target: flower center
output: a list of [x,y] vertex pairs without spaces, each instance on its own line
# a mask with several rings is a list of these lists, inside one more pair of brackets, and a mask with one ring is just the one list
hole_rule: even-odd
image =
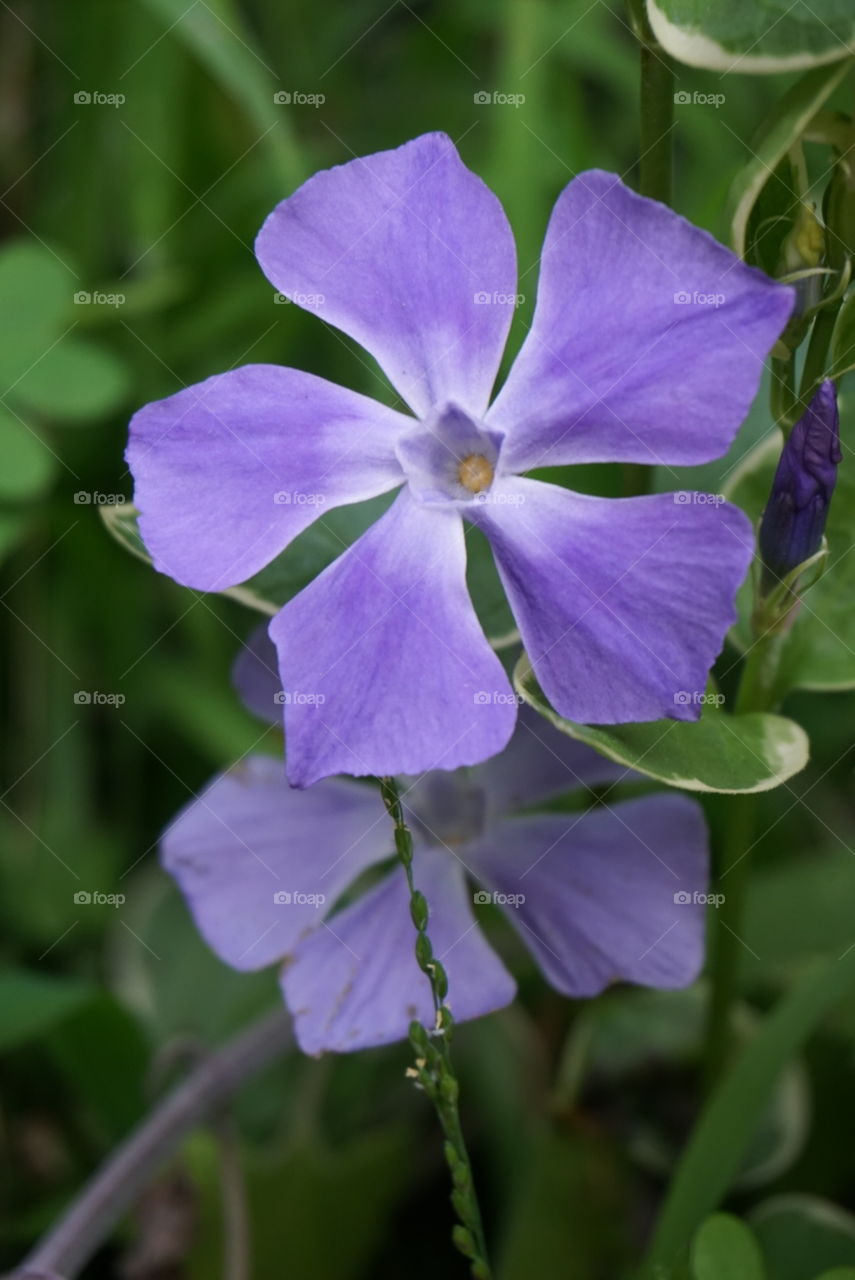
[[492,482],[494,475],[494,468],[488,459],[482,454],[470,453],[460,461],[457,471],[458,480],[463,487],[473,493],[478,493],[488,488]]
[[487,815],[487,798],[484,789],[464,769],[448,773],[433,771],[422,775],[407,791],[407,811],[426,844],[452,850],[475,839],[484,833]]
[[396,442],[396,453],[409,483],[410,491],[419,502],[430,504],[453,504],[461,509],[485,502],[501,471],[499,459],[504,434],[486,425],[455,404],[448,403],[433,410],[425,420]]

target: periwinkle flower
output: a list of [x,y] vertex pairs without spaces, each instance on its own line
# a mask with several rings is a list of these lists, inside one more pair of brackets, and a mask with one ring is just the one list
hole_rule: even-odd
[[765,594],[771,591],[790,573],[821,548],[829,507],[836,483],[838,465],[842,459],[839,435],[839,418],[835,388],[832,381],[826,379],[817,390],[805,412],[795,425],[783,448],[777,467],[770,495],[760,523],[759,550],[763,566],[762,588]]
[[[449,976],[450,1005],[458,1021],[484,1015],[512,1001],[516,985],[478,925],[494,900],[503,909],[552,986],[569,996],[591,996],[618,980],[666,988],[683,986],[695,979],[703,959],[703,898],[708,876],[706,826],[698,803],[676,792],[630,800],[580,812],[512,815],[523,806],[539,805],[571,788],[613,781],[626,772],[524,709],[508,748],[474,770],[432,773],[403,784],[407,817],[415,838],[414,876],[430,907],[429,937]],[[274,757],[256,755],[216,778],[175,819],[162,838],[162,860],[181,888],[203,937],[224,962],[245,971],[280,963],[283,995],[294,1016],[297,1040],[306,1053],[353,1050],[403,1039],[413,1018],[432,1028],[434,1015],[428,982],[416,965],[405,877],[393,854],[391,826],[376,787],[348,779],[327,779],[306,790],[291,789]],[[239,682],[251,707],[272,712],[273,692],[252,653],[241,661]],[[345,897],[354,881],[373,871],[373,882],[357,896]]]
[[558,198],[545,238],[533,325],[498,396],[490,400],[518,292],[511,228],[495,195],[465,167],[448,136],[432,134],[315,175],[270,214],[257,240],[258,261],[275,288],[356,340],[375,358],[412,413],[407,414],[298,370],[254,364],[214,377],[143,409],[133,417],[129,450],[143,537],[159,570],[198,590],[219,590],[249,579],[327,509],[401,489],[387,511],[364,535],[278,613],[271,625],[285,690],[295,694],[285,708],[289,779],[302,787],[331,774],[388,774],[479,763],[508,744],[517,714],[508,680],[480,625],[467,592],[464,519],[488,538],[522,639],[541,686],[561,715],[594,724],[698,717],[701,698],[675,702],[676,690],[701,691],[734,614],[734,595],[751,559],[752,535],[745,516],[731,505],[678,502],[669,494],[609,501],[522,476],[533,468],[595,461],[674,465],[708,462],[726,451],[756,392],[763,362],[793,307],[792,290],[774,283],[670,210],[627,189],[616,176],[594,170],[575,177]]

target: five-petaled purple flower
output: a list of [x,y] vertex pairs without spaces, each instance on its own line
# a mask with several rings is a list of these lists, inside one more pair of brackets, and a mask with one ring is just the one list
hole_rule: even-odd
[[763,590],[770,592],[790,573],[820,549],[841,458],[838,408],[834,383],[826,379],[818,388],[805,412],[794,427],[783,448],[776,470],[769,499],[761,520],[758,539],[760,556],[763,566]]
[[[569,789],[616,781],[626,771],[562,734],[527,708],[507,749],[478,769],[433,773],[403,787],[416,847],[414,878],[430,904],[429,931],[435,952],[448,972],[450,1004],[457,1020],[482,1016],[512,1001],[516,984],[476,924],[488,901],[502,906],[551,985],[569,996],[593,996],[611,982],[623,980],[665,988],[684,986],[696,977],[703,959],[703,904],[708,878],[707,834],[698,803],[676,792],[630,800],[581,812],[510,816],[520,807],[541,804]],[[257,754],[216,779],[176,817],[162,839],[163,861],[182,889],[204,938],[221,958],[237,969],[254,970],[281,962],[281,984],[301,1048],[310,1053],[354,1050],[403,1038],[413,1017],[432,1028],[433,1008],[428,983],[416,964],[405,877],[396,862],[376,876],[393,854],[390,824],[376,787],[346,779],[328,779],[305,791],[288,788],[279,759]],[[275,680],[266,677],[264,648],[241,658],[237,679],[248,705],[273,718]],[[374,869],[371,885],[330,914],[354,881]]]
[[726,451],[756,392],[763,360],[788,318],[794,297],[664,206],[634,194],[615,176],[596,171],[580,174],[559,196],[546,234],[533,324],[500,392],[490,401],[518,290],[513,236],[499,202],[441,133],[428,136],[315,175],[271,213],[257,240],[257,259],[277,289],[358,341],[379,363],[413,416],[298,370],[254,364],[213,378],[140,410],[133,418],[129,450],[143,537],[158,568],[195,589],[218,590],[244,581],[269,562],[324,510],[399,489],[400,493],[377,523],[278,613],[271,626],[285,689],[294,694],[285,709],[288,777],[302,787],[330,774],[412,773],[481,762],[507,745],[517,715],[507,676],[485,637],[467,593],[464,518],[488,538],[522,639],[543,690],[561,715],[596,724],[698,716],[699,699],[674,700],[680,689],[700,692],[734,615],[734,595],[752,556],[751,526],[737,508],[669,494],[608,501],[520,475],[534,468],[597,461],[671,465],[704,463]]

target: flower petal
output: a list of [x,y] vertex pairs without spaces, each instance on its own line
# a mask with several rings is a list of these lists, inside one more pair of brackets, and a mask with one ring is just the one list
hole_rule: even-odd
[[577,177],[557,199],[543,249],[537,304],[531,330],[487,420],[507,432],[503,462],[514,472],[546,465],[595,461],[632,461],[649,464],[696,464],[719,457],[727,450],[758,389],[763,362],[791,313],[795,293],[746,265],[708,235],[662,205],[628,190],[615,175],[592,170]]
[[[300,945],[293,960],[284,969],[282,983],[286,1001],[294,1016],[296,1037],[303,1051],[314,1054],[327,1050],[343,1052],[392,1042],[406,1037],[410,1022],[415,1019],[431,1030],[434,1025],[434,1010],[428,980],[418,967],[414,956],[415,932],[410,916],[406,881],[402,869],[396,867],[386,878]],[[471,899],[460,868],[444,853],[425,849],[417,853],[413,869],[417,887],[426,895],[430,909],[429,932],[435,954],[445,967],[449,978],[449,1004],[457,1021],[480,1017],[508,1004],[514,997],[516,985],[484,938],[473,917]]]
[[[699,804],[677,794],[663,794],[573,815],[553,815],[503,820],[476,845],[466,846],[467,862],[504,905],[508,915],[552,985],[570,997],[594,996],[610,983],[619,980],[666,988],[685,986],[697,977],[704,958],[704,908],[708,879],[707,832]],[[525,900],[513,906],[519,894]]]
[[296,786],[308,786],[319,778],[340,772],[354,775],[412,773],[479,762],[500,750],[509,740],[516,717],[515,701],[502,666],[483,634],[466,590],[464,528],[456,512],[419,505],[405,489],[384,516],[335,562],[282,609],[270,625],[270,635],[278,649],[285,699],[286,752],[289,778]]
[[528,705],[519,708],[516,730],[507,748],[474,771],[471,780],[484,786],[488,801],[488,819],[526,807],[532,807],[568,792],[623,780],[638,780],[638,775],[557,729]]
[[517,478],[502,481],[493,501],[471,514],[490,540],[527,654],[544,692],[560,715],[585,723],[611,724],[663,718],[697,719],[709,671],[736,616],[734,597],[754,554],[751,524],[740,510],[712,495],[666,494],[620,500],[595,498],[537,481]]
[[331,507],[375,496],[399,485],[404,477],[394,454],[395,441],[413,426],[412,420],[368,398],[301,371],[269,365],[250,365],[209,379],[141,409],[132,420],[126,457],[135,479],[135,501],[140,510],[140,531],[158,569],[184,584],[202,590],[220,590],[244,581],[267,564],[300,532]]
[[239,652],[232,666],[232,682],[246,708],[265,722],[280,726],[282,717],[282,694],[276,650],[269,636],[268,623],[263,623],[254,629]]
[[452,141],[444,134],[431,132],[393,150],[372,154],[315,175],[270,214],[255,243],[259,264],[275,287],[358,341],[376,359],[398,391],[420,417],[444,401],[453,400],[477,416],[486,408],[512,318],[516,281],[516,259],[512,233],[499,201],[480,179],[464,166]]
[[162,837],[162,862],[183,891],[198,928],[212,949],[227,963],[241,970],[256,970],[284,958],[306,932],[318,925],[343,890],[365,867],[391,854],[390,828],[377,789],[344,780],[327,781],[308,792],[294,792],[285,781],[281,759],[257,755],[217,778],[175,818]]

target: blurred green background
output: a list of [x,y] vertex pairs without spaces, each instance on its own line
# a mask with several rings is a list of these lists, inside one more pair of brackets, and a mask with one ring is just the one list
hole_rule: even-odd
[[[638,149],[637,52],[619,0],[308,3],[304,0],[45,0],[0,6],[0,87],[3,351],[0,355],[0,538],[5,682],[0,877],[3,971],[0,980],[1,1265],[12,1265],[175,1072],[176,1045],[193,1055],[278,999],[273,976],[237,977],[209,956],[156,863],[157,833],[214,770],[276,737],[243,711],[229,687],[229,664],[256,619],[234,602],[185,591],[129,556],[107,535],[98,509],[132,493],[123,457],[129,415],[145,402],[248,360],[291,364],[380,396],[383,383],[353,343],[292,306],[277,304],[251,253],[254,236],[273,205],[315,170],[442,128],[503,200],[516,234],[524,295],[512,345],[519,344],[534,298],[538,249],[553,200],[574,172],[596,164],[634,180]],[[465,1109],[503,1280],[534,1276],[613,1280],[639,1252],[674,1154],[696,1107],[693,1060],[699,998],[610,995],[593,1009],[576,1010],[547,991],[509,939],[500,936],[521,976],[521,1003],[459,1035]],[[306,1279],[466,1274],[447,1244],[450,1219],[438,1140],[428,1111],[403,1079],[404,1047],[333,1061],[288,1060],[243,1094],[237,1112],[252,1207],[255,1274]],[[790,700],[814,740],[810,770],[761,802],[763,835],[746,934],[746,995],[762,1009],[810,957],[855,945],[851,724],[855,700],[851,694]],[[855,1041],[855,1004],[836,1018],[775,1100],[734,1203],[741,1212],[782,1191],[807,1190],[852,1207],[855,1185],[850,1077]],[[222,1273],[217,1203],[222,1137],[204,1132],[193,1139],[139,1209],[136,1228],[103,1249],[87,1276],[214,1276]],[[758,121],[790,80],[728,76],[678,68],[677,89],[726,95],[720,106],[690,103],[675,110],[675,207],[723,238],[722,202]],[[125,895],[121,907],[75,902],[79,891]],[[737,450],[769,426],[761,402]],[[855,1262],[855,1232],[846,1218],[840,1261]],[[496,91],[524,102],[475,101]]]

